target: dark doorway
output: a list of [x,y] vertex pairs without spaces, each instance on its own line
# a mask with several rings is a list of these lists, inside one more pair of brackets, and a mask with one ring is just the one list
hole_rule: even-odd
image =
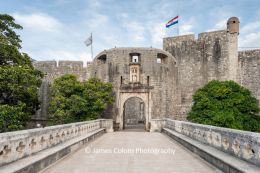
[[145,110],[144,112],[145,106],[143,100],[137,97],[130,97],[124,104],[124,115],[123,113],[124,119],[124,123],[123,125],[124,129],[145,129]]

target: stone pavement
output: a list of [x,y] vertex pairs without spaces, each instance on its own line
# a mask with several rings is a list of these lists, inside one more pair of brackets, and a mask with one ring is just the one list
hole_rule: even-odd
[[144,172],[153,173],[219,173],[221,172],[185,148],[162,133],[155,133],[132,131],[120,131],[122,132],[107,133],[93,141],[81,149],[42,171],[42,173],[83,173],[87,172],[94,173],[146,173]]

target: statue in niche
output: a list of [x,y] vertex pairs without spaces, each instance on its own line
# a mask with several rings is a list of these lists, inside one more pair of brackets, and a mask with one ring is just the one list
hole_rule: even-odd
[[133,75],[133,82],[136,82],[137,80],[137,75]]

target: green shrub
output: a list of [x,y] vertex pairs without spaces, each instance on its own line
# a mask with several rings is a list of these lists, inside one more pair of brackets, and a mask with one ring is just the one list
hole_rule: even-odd
[[76,122],[95,119],[99,118],[102,113],[107,107],[108,105],[112,103],[114,99],[112,93],[112,85],[109,83],[105,83],[100,80],[96,78],[92,78],[87,81],[81,82],[77,81],[76,76],[71,74],[67,74],[55,79],[55,80],[51,87],[51,100],[49,110],[49,116],[50,124],[60,124]]
[[257,99],[252,96],[249,90],[241,86],[233,81],[221,81],[213,80],[207,84],[202,88],[196,91],[193,97],[193,105],[191,110],[188,114],[187,119],[190,121],[202,124],[224,127],[243,130],[260,132],[260,116],[258,115],[259,111],[259,104]]

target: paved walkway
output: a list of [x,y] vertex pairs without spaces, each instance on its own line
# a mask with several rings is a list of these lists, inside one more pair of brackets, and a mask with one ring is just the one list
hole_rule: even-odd
[[107,133],[93,141],[83,148],[63,159],[52,166],[44,170],[43,173],[98,173],[173,173],[219,173],[221,172],[212,166],[165,135],[160,133],[138,132],[130,131],[126,132],[121,132]]

